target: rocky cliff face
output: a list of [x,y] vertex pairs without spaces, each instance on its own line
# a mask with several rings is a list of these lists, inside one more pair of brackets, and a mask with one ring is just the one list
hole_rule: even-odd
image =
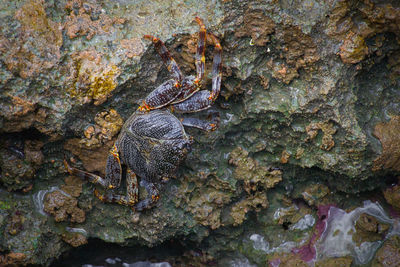
[[[49,264],[63,252],[84,244],[92,237],[123,245],[154,246],[168,240],[181,240],[182,244],[195,244],[203,256],[194,260],[200,265],[212,260],[222,264],[225,260],[275,266],[313,263],[317,266],[363,264],[370,261],[377,249],[381,246],[372,263],[384,267],[387,253],[393,262],[399,262],[398,222],[400,191],[396,183],[400,168],[400,7],[397,1],[351,0],[299,1],[87,1],[82,0],[60,1],[27,0],[23,1],[0,1],[0,194],[0,264]],[[150,43],[141,38],[146,33],[162,39],[185,74],[195,74],[194,58],[198,35],[194,16],[202,17],[208,29],[220,39],[223,50],[222,92],[212,109],[220,113],[220,126],[215,132],[205,133],[191,128],[186,131],[195,138],[193,148],[175,178],[164,185],[159,203],[153,209],[140,213],[123,206],[102,203],[93,196],[93,186],[67,174],[62,163],[64,155],[77,167],[103,175],[108,152],[124,122],[147,94],[170,76]],[[336,252],[326,244],[334,238],[329,230],[339,225],[336,218],[344,218],[353,232],[344,238],[352,249]],[[211,68],[213,46],[207,46],[206,58],[207,78]],[[221,259],[220,255],[240,250],[240,258]],[[204,86],[212,88],[210,79]],[[362,200],[378,201],[380,205]],[[199,115],[207,118],[207,111]]]

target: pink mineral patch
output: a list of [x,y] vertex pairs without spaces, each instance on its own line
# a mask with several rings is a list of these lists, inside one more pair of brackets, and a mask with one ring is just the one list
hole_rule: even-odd
[[292,249],[292,253],[299,255],[302,260],[306,262],[312,261],[312,260],[316,259],[316,251],[315,244],[325,230],[326,228],[326,220],[328,219],[329,213],[331,207],[335,207],[335,205],[331,204],[327,204],[329,205],[322,205],[318,207],[318,213],[317,211],[318,219],[315,226],[315,231],[308,242],[303,246],[299,248]]

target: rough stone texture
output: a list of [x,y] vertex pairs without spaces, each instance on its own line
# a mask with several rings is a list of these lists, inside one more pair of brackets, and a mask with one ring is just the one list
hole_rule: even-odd
[[[266,236],[280,234],[300,247],[311,239],[311,226],[302,230],[292,228],[306,215],[314,216],[318,207],[340,203],[344,209],[359,205],[359,195],[385,186],[385,182],[399,175],[400,61],[400,7],[396,1],[351,0],[297,1],[133,1],[73,0],[52,1],[36,0],[10,1],[0,0],[0,195],[0,264],[48,264],[67,249],[84,243],[86,239],[78,235],[71,236],[66,228],[78,225],[89,234],[85,238],[97,238],[119,244],[153,246],[171,239],[202,243],[204,254],[216,260],[222,251],[238,251],[252,262],[263,265],[271,251],[261,246],[254,248],[248,237],[257,232]],[[198,27],[192,20],[196,15],[203,18],[207,26],[221,41],[223,49],[223,78],[221,95],[214,106],[222,118],[219,129],[208,134],[188,128],[195,141],[192,150],[176,177],[166,184],[158,204],[152,210],[136,213],[125,207],[102,203],[93,197],[93,185],[67,178],[62,162],[65,157],[72,159],[73,166],[103,175],[107,154],[123,123],[138,106],[139,101],[170,76],[150,43],[142,39],[143,34],[156,35],[164,41],[185,74],[195,74],[194,60]],[[284,263],[302,266],[303,260],[289,257],[291,249],[281,252]],[[208,78],[212,60],[212,46],[207,46],[206,63]],[[396,208],[396,195],[387,190],[384,197]],[[283,240],[269,239],[270,247],[279,247]],[[43,193],[47,193],[45,208],[54,216],[43,212]],[[340,260],[345,267],[351,262],[346,258]],[[209,78],[203,86],[212,87]]]
[[383,246],[379,249],[375,258],[372,263],[372,267],[384,267],[382,266],[392,267],[400,265],[400,239],[398,236],[394,236],[385,242]]

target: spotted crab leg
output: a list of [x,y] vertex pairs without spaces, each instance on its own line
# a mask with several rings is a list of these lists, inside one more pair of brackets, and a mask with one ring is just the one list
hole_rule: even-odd
[[197,92],[191,97],[182,102],[172,105],[172,109],[176,112],[181,113],[188,113],[195,112],[207,109],[212,105],[218,96],[220,91],[221,84],[222,70],[222,48],[218,40],[213,34],[208,35],[214,44],[214,54],[212,72],[212,87],[211,91],[206,90],[202,90]]
[[148,111],[154,109],[162,108],[170,103],[180,94],[182,90],[181,86],[182,86],[183,75],[179,67],[162,41],[156,37],[149,35],[144,35],[144,38],[152,41],[156,49],[162,60],[167,67],[168,71],[172,74],[173,80],[169,80],[165,82],[158,87],[154,90],[143,100],[142,105],[138,109],[141,111]]
[[197,74],[194,83],[199,84],[203,78],[204,77],[205,61],[205,46],[206,32],[206,28],[203,22],[199,17],[195,17],[195,21],[198,23],[200,28],[196,54],[195,59],[196,72]]
[[72,175],[78,176],[79,177],[92,183],[101,185],[102,186],[106,188],[108,187],[108,183],[106,180],[99,176],[85,171],[80,170],[69,165],[66,159],[64,159],[64,165],[66,170]]
[[211,117],[210,121],[203,120],[196,118],[185,118],[181,119],[181,121],[184,126],[197,128],[208,132],[216,130],[218,128],[220,119],[219,117],[219,113],[214,111],[211,115]]
[[142,184],[145,188],[148,194],[148,196],[135,205],[134,209],[138,211],[142,211],[142,210],[151,208],[159,199],[160,198],[159,193],[157,189],[153,183],[148,182],[143,179],[141,181],[141,186]]
[[132,207],[138,202],[138,184],[136,174],[131,171],[128,168],[127,173],[128,177],[127,178],[127,194],[126,196],[115,193],[114,192],[113,190],[109,190],[104,193],[100,193],[96,188],[94,192],[95,196],[103,202],[108,203],[115,203]]
[[202,85],[202,81],[204,77],[205,63],[205,56],[206,28],[203,22],[199,17],[195,17],[195,21],[199,24],[200,29],[199,30],[199,34],[195,59],[196,73],[196,77],[194,78],[191,76],[185,77],[182,83],[182,90],[178,97],[170,104],[174,104],[182,102],[187,99],[200,90]]
[[138,197],[138,191],[136,175],[128,170],[127,175],[132,176],[127,179],[127,196],[122,196],[114,193],[112,189],[118,188],[120,185],[122,174],[122,170],[119,153],[117,148],[117,144],[115,144],[110,151],[107,161],[106,170],[106,174],[105,178],[85,171],[80,170],[69,165],[66,159],[64,159],[64,164],[66,169],[70,174],[75,175],[92,183],[100,185],[105,188],[109,191],[104,194],[99,193],[99,191],[95,189],[94,193],[101,201],[105,202],[109,202],[122,204],[132,206],[137,203]]
[[182,81],[183,77],[179,67],[176,62],[173,58],[163,42],[158,38],[151,35],[144,35],[144,38],[149,40],[153,42],[155,48],[162,59],[168,70],[171,74],[172,75],[174,80],[179,83]]

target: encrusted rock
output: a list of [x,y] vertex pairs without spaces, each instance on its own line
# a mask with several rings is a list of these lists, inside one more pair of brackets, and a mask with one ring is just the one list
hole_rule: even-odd
[[229,156],[229,163],[236,166],[234,173],[235,178],[244,182],[244,187],[247,193],[256,192],[259,186],[265,190],[273,187],[282,180],[282,171],[278,169],[270,169],[266,167],[261,165],[255,160],[249,157],[249,152],[240,147],[238,147],[232,151]]
[[113,108],[108,111],[104,111],[97,114],[94,119],[95,124],[88,125],[84,131],[84,138],[80,139],[76,138],[68,140],[67,141],[64,146],[65,149],[70,151],[75,155],[79,157],[82,161],[85,168],[88,172],[98,171],[102,173],[104,172],[107,160],[109,150],[112,146],[115,140],[114,139],[119,132],[123,124],[123,121],[121,117]]
[[111,93],[117,86],[118,84],[116,79],[121,73],[119,68],[108,60],[107,57],[93,49],[77,52],[72,54],[70,63],[71,67],[70,85],[69,91],[72,97],[77,97],[81,103],[87,103],[93,100],[95,105],[99,105],[105,102]]
[[374,217],[370,215],[363,213],[358,219],[355,224],[356,233],[354,233],[352,237],[354,242],[359,246],[364,242],[372,242],[380,240],[383,240],[390,227],[390,225],[379,221]]
[[340,48],[340,56],[343,62],[346,63],[357,63],[364,59],[368,52],[368,50],[367,46],[363,37],[353,32],[349,32],[346,36],[345,40]]
[[124,20],[118,18],[114,20],[107,16],[101,6],[97,4],[88,1],[76,0],[72,0],[67,3],[65,7],[69,12],[69,16],[66,17],[66,21],[64,27],[66,31],[66,35],[71,39],[76,38],[80,36],[85,36],[88,40],[92,39],[94,35],[99,34],[111,34],[114,30],[113,25],[116,23],[123,23]]
[[306,140],[307,141],[313,140],[318,134],[319,130],[321,130],[323,134],[322,139],[322,141],[320,147],[321,149],[329,151],[330,150],[334,147],[335,143],[333,137],[337,130],[333,123],[331,122],[319,122],[315,123],[311,123],[306,127],[306,131],[308,136]]
[[382,169],[390,169],[400,171],[400,116],[393,116],[389,122],[385,123],[386,122],[378,123],[375,127],[374,134],[380,141],[382,145],[382,152],[380,156],[374,160],[373,170],[376,171]]
[[329,258],[322,260],[318,261],[315,263],[315,267],[349,267],[352,265],[353,259],[350,257],[337,257],[333,258]]
[[268,201],[267,196],[265,192],[257,192],[253,195],[249,195],[244,199],[234,204],[231,209],[230,216],[233,218],[234,222],[233,224],[234,226],[242,224],[245,219],[246,213],[250,211],[251,210],[259,211],[268,207]]
[[43,0],[28,0],[15,14],[15,18],[20,22],[20,26],[13,30],[19,33],[16,37],[10,38],[0,35],[0,43],[4,43],[0,47],[0,53],[9,71],[23,78],[28,78],[43,72],[47,71],[57,64],[61,56],[60,49],[63,42],[60,24],[49,19],[46,13]]
[[387,202],[395,208],[400,211],[400,185],[395,185],[395,186],[387,188],[383,193],[385,198]]
[[313,205],[320,204],[321,199],[328,195],[330,192],[329,188],[325,185],[321,184],[313,184],[309,186],[302,192],[302,195],[304,199],[308,204],[312,206]]
[[44,203],[44,210],[54,216],[56,222],[67,221],[79,223],[83,223],[85,220],[85,212],[77,206],[78,202],[77,199],[67,195],[59,190],[56,190],[50,193],[45,196]]
[[62,236],[63,241],[64,241],[74,247],[77,247],[82,245],[87,244],[87,239],[83,234],[79,233],[63,233]]
[[24,142],[19,139],[11,138],[0,142],[0,182],[10,190],[22,190],[27,193],[32,187],[36,171],[38,170],[43,161],[43,155],[41,151],[43,144],[41,141],[35,140],[25,140]]
[[378,250],[372,262],[372,267],[393,267],[400,266],[400,237],[398,236],[392,236],[392,237],[385,241],[385,242],[382,247]]
[[243,21],[243,26],[236,30],[235,35],[237,37],[245,37],[243,36],[251,37],[250,45],[264,46],[271,40],[269,35],[273,33],[275,29],[275,24],[273,20],[264,14],[264,12],[260,10],[249,10],[244,14]]
[[23,253],[19,253],[11,252],[9,253],[4,255],[0,255],[0,265],[3,266],[19,266],[23,264],[24,264],[24,260],[26,259],[26,255]]

